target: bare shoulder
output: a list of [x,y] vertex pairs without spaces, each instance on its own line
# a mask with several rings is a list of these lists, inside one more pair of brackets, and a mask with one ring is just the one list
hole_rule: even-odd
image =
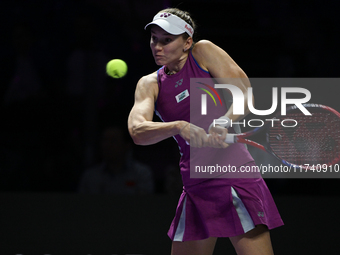
[[208,40],[202,40],[197,42],[194,47],[192,51],[194,57],[199,65],[204,69],[210,72],[212,76],[217,78],[222,77],[246,77],[243,71],[229,55],[226,51],[212,42]]
[[198,52],[203,53],[210,48],[215,47],[217,46],[212,42],[208,40],[201,40],[199,41],[195,44],[194,49],[193,51],[197,51]]
[[195,45],[192,51],[195,58],[200,58],[204,57],[205,58],[210,56],[214,54],[215,51],[222,50],[221,48],[216,45],[212,42],[208,40],[199,40]]
[[153,72],[153,73],[146,75],[141,78],[140,79],[137,84],[136,93],[136,97],[154,97],[154,99],[156,99],[158,95],[158,87],[157,76],[157,72]]
[[210,71],[208,67],[210,62],[212,61],[218,56],[222,54],[226,54],[226,52],[222,49],[212,42],[208,40],[200,40],[200,41],[196,43],[192,51],[192,53],[195,59],[200,66],[204,69],[208,71]]
[[140,78],[140,80],[138,82],[137,86],[142,86],[140,87],[148,86],[152,86],[157,85],[157,72],[153,72],[153,73],[146,75]]

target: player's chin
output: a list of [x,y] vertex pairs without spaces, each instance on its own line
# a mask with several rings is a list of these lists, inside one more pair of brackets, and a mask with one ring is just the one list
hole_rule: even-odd
[[156,65],[159,66],[163,66],[157,61],[155,61]]
[[160,60],[157,60],[155,57],[155,61],[156,65],[161,66],[165,65],[164,64],[164,62]]
[[154,56],[155,63],[158,65],[162,66],[166,64],[166,61],[164,60],[165,59],[157,56]]

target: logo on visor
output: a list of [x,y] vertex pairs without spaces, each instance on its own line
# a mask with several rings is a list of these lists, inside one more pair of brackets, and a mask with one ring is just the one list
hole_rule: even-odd
[[185,24],[185,28],[188,30],[190,34],[193,34],[193,29],[188,26],[189,25]]
[[160,17],[162,17],[166,18],[172,15],[169,13],[163,13],[165,14],[161,14]]

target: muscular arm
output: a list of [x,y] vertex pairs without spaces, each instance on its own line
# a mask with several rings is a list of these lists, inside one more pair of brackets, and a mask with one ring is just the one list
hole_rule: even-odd
[[[233,115],[233,103],[229,108],[225,114],[232,122],[236,122],[244,118],[249,113],[248,102],[248,95],[247,90],[250,85],[249,79],[244,72],[226,52],[222,49],[211,42],[206,40],[202,40],[196,44],[193,50],[193,54],[196,60],[201,67],[209,72],[213,77],[217,79],[219,84],[231,84],[236,86],[243,92],[244,98],[244,110],[245,110],[243,115]],[[221,127],[217,126],[211,128],[209,132],[211,135],[208,142],[209,146],[226,148],[229,145],[224,142],[228,130]]]
[[209,71],[214,78],[220,78],[219,81],[220,82],[232,84],[240,88],[244,95],[244,103],[245,115],[233,115],[233,106],[232,104],[225,115],[228,117],[234,122],[238,121],[245,117],[249,112],[247,101],[248,99],[247,88],[251,86],[249,80],[247,76],[244,72],[226,52],[222,49],[211,42],[206,40],[202,40],[196,44],[193,52],[194,56],[203,69]]
[[158,94],[158,88],[156,72],[140,79],[137,85],[135,96],[135,102],[133,107],[129,115],[128,120],[128,128],[131,136],[135,143],[139,145],[148,145],[156,143],[163,140],[167,138],[178,134],[182,127],[187,124],[185,121],[163,122],[153,122],[154,105]]

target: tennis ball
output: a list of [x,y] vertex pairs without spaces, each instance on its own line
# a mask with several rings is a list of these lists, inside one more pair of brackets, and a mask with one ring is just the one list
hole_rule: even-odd
[[118,59],[114,59],[110,61],[109,61],[106,66],[106,71],[108,75],[114,78],[121,78],[125,76],[126,74],[128,69],[127,65],[124,60]]

